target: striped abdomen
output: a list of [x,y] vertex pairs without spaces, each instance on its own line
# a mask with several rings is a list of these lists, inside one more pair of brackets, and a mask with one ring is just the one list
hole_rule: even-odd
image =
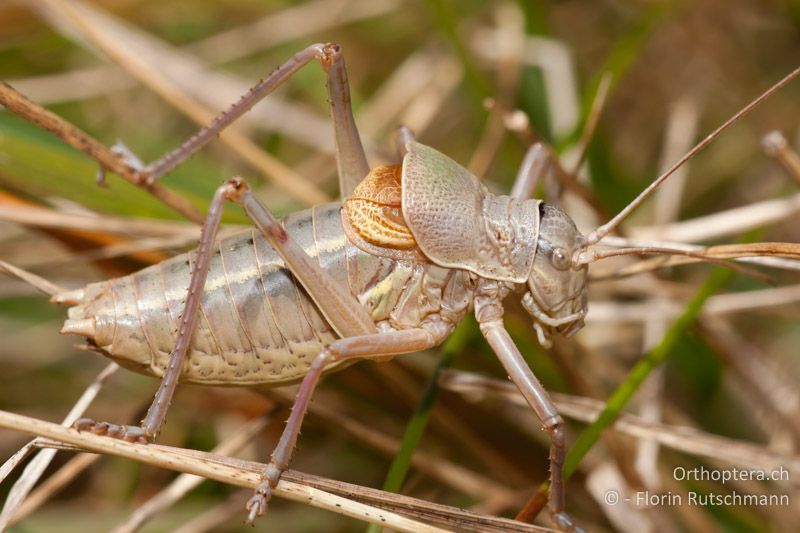
[[[275,251],[254,228],[222,240],[211,261],[201,309],[182,376],[183,380],[201,383],[239,385],[293,381],[302,377],[314,356],[336,336],[315,305],[289,272]],[[125,366],[140,372],[160,376],[175,342],[178,322],[184,306],[191,265],[195,252],[176,257],[127,276],[87,286],[78,305],[70,308],[68,324],[90,324],[92,343]],[[412,327],[428,314],[438,312],[443,288],[452,279],[452,272],[427,264],[411,264],[370,255],[351,245],[343,232],[338,203],[320,206],[286,217],[284,225],[289,234],[339,282],[346,284],[377,322],[387,320],[394,328]]]

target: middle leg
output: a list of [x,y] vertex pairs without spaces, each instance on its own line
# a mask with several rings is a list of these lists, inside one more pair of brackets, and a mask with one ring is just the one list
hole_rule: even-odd
[[517,175],[510,195],[519,200],[526,200],[532,198],[541,180],[553,172],[553,157],[548,147],[543,143],[537,142],[529,148],[524,158]]

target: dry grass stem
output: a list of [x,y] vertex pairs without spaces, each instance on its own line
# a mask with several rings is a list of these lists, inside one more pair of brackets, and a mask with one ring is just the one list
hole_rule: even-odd
[[231,61],[288,42],[305,38],[310,35],[315,34],[350,23],[387,14],[401,7],[399,0],[317,0],[296,6],[289,6],[252,23],[225,31],[186,46],[185,50],[204,58],[208,62],[217,64]]
[[406,58],[384,82],[376,90],[371,99],[360,108],[357,115],[359,130],[368,138],[375,137],[400,124],[406,125],[418,135],[423,133],[439,108],[451,95],[463,76],[462,66],[452,57],[441,52],[440,48],[431,46],[420,49]]
[[7,272],[7,273],[16,277],[45,294],[51,296],[64,292],[63,288],[47,280],[8,263],[4,261],[0,260],[0,270]]
[[590,245],[598,242],[615,228],[624,220],[667,179],[671,176],[687,162],[704,149],[723,132],[748,114],[766,100],[773,94],[795,79],[800,73],[800,67],[798,67],[770,87],[724,122],[690,150],[644,189],[637,197],[618,213],[612,219],[591,232],[587,236],[587,241]]
[[[91,261],[115,258],[125,256],[132,256],[141,252],[150,252],[162,250],[172,250],[185,248],[197,244],[197,236],[194,232],[184,235],[144,238],[99,247],[89,251],[74,253],[69,256],[66,262],[85,261]],[[219,233],[223,238],[235,232],[228,230]],[[50,260],[41,264],[51,264],[58,262]]]
[[118,174],[129,182],[145,190],[185,217],[198,223],[202,221],[202,217],[189,202],[169,189],[157,183],[149,184],[140,179],[138,169],[130,165],[126,160],[92,137],[65,120],[31,101],[4,82],[0,81],[0,104],[57,136],[73,147],[89,155],[99,163],[102,171],[106,169]]
[[[89,451],[120,456],[168,469],[192,474],[238,486],[253,488],[260,482],[260,473],[267,466],[252,462],[249,469],[233,466],[222,457],[200,452],[190,453],[185,450],[159,445],[138,445],[111,438],[99,436],[16,414],[0,411],[0,427],[49,438],[79,447]],[[337,496],[290,480],[291,474],[288,470],[274,491],[276,496],[304,503],[368,522],[410,533],[441,533],[445,530],[403,517],[399,515]]]
[[[319,0],[292,8],[287,8],[266,16],[250,25],[237,27],[185,45],[180,50],[200,57],[210,65],[232,61],[271,47],[277,46],[295,39],[301,39],[330,28],[389,13],[397,8],[399,3],[395,0],[336,0],[335,7],[330,0]],[[136,85],[135,79],[128,76],[124,70],[116,66],[102,66],[74,70],[66,72],[8,80],[10,84],[35,101],[46,104],[89,99],[115,91],[131,88]],[[231,102],[227,99],[221,105]]]
[[[624,414],[615,423],[613,428],[632,437],[644,439],[652,439],[669,448],[700,456],[711,458],[747,469],[762,469],[770,471],[783,467],[791,472],[789,479],[792,484],[800,487],[800,456],[789,456],[772,451],[760,446],[710,434],[692,428],[656,423],[649,423],[636,416]],[[499,396],[520,406],[527,406],[524,399],[516,388],[506,382],[471,373],[456,371],[447,371],[442,373],[441,383],[442,387],[476,399],[489,395]],[[596,400],[557,393],[551,393],[559,412],[568,417],[591,424],[604,407],[604,402]]]
[[[431,411],[431,423],[441,433],[445,434],[454,441],[462,443],[462,448],[481,463],[485,468],[493,473],[494,479],[503,480],[507,486],[526,486],[529,481],[512,460],[488,444],[485,437],[467,423],[460,415],[445,404],[441,403]],[[372,369],[392,391],[396,391],[403,396],[406,403],[410,408],[416,406],[423,391],[422,387],[413,385],[425,379],[433,372],[433,368],[416,369],[417,380],[409,373],[410,369],[403,364],[407,361],[400,359],[393,365],[374,365]],[[483,493],[478,499],[486,497],[487,490]],[[491,492],[499,497],[503,494]],[[502,497],[498,501],[505,501]]]
[[[660,158],[659,169],[663,173],[671,162],[679,159],[682,154],[687,152],[696,138],[698,132],[699,112],[698,105],[688,97],[677,102],[670,111],[666,128],[664,143]],[[673,222],[679,217],[682,196],[691,162],[689,162],[674,173],[671,179],[664,183],[654,195],[653,217],[656,225],[662,225]]]
[[406,125],[414,131],[423,133],[431,126],[442,106],[451,98],[453,93],[461,82],[464,74],[462,65],[449,57],[440,59],[435,66],[434,76],[429,84],[420,91],[414,100],[409,102],[397,119],[397,123]]
[[[796,304],[800,299],[800,284],[788,286],[716,295],[709,298],[702,312],[702,316],[715,316],[743,312],[753,312],[761,310],[769,310],[776,307]],[[615,323],[636,322],[645,322],[649,317],[654,316],[675,317],[680,311],[680,305],[670,300],[655,299],[650,301],[626,303],[598,300],[592,303],[591,311],[587,316],[587,322],[594,322],[598,323],[607,322]]]
[[[35,458],[28,463],[22,475],[13,485],[5,502],[0,517],[0,531],[4,530],[12,522],[24,500],[52,460],[57,450],[44,450],[39,452]],[[95,379],[87,388],[66,416],[62,422],[62,427],[68,427],[80,417],[94,400],[104,384],[120,367],[115,363],[110,363],[98,375]],[[22,448],[24,449],[33,446],[32,442]],[[26,450],[22,455],[28,455]],[[14,457],[19,457],[16,453]]]
[[497,55],[496,70],[496,84],[495,95],[492,99],[493,103],[477,144],[466,167],[477,176],[485,175],[496,155],[506,134],[506,130],[503,110],[512,106],[516,100],[516,93],[519,83],[520,70],[525,40],[524,16],[519,7],[509,2],[498,5],[493,11],[497,29],[493,34],[496,39],[492,46]]
[[[696,137],[699,118],[698,106],[688,97],[677,102],[670,110],[660,157],[659,172],[664,172],[672,161],[677,160],[682,154],[689,150]],[[664,183],[654,195],[653,204],[653,217],[656,223],[662,225],[676,220],[680,215],[683,193],[691,162],[676,171],[671,180]],[[664,409],[665,373],[664,368],[656,368],[638,390],[638,413],[642,420],[649,423],[661,423]],[[638,439],[633,463],[638,476],[637,480],[626,480],[628,486],[643,487],[658,487],[661,483],[659,468],[660,442],[652,439]],[[668,319],[664,314],[656,313],[645,320],[642,342],[642,353],[647,353],[663,338],[669,326]],[[657,303],[669,303],[663,296],[657,296]],[[642,515],[628,504],[626,511]],[[613,485],[606,485],[606,490],[613,488]],[[611,513],[614,509],[608,509],[606,513]]]
[[[555,136],[560,138],[569,134],[577,126],[580,105],[577,90],[578,85],[575,76],[575,70],[571,52],[562,41],[545,37],[527,35],[522,44],[521,60],[523,64],[541,68],[544,73],[544,82],[549,104],[548,116]],[[501,38],[496,35],[501,29],[484,27],[471,33],[470,44],[476,56],[493,63],[503,59],[495,44]]]
[[[88,262],[125,257],[137,257],[141,254],[147,254],[147,259],[151,258],[161,250],[179,250],[188,248],[196,245],[198,240],[198,231],[193,229],[183,234],[179,233],[172,236],[142,238],[98,247],[84,252],[69,252],[62,257],[58,256],[25,262],[27,268],[59,266],[61,264],[73,265],[82,262]],[[241,228],[237,226],[229,226],[221,229],[218,233],[219,238],[225,238],[240,232]],[[168,258],[169,254],[161,254],[161,258],[155,260],[159,261]]]
[[237,515],[241,514],[244,504],[251,495],[249,489],[236,492],[226,499],[217,504],[212,506],[184,523],[173,531],[173,533],[203,533],[207,531],[214,531],[219,528],[224,527],[227,522]]
[[[137,531],[157,514],[167,509],[202,482],[204,478],[188,474],[181,474],[168,485],[140,506],[127,519],[112,530],[116,533],[124,533]],[[227,455],[236,453],[248,443],[270,423],[271,414],[263,417],[252,420],[241,427],[212,450],[214,454]],[[241,510],[241,502],[239,502],[239,510]]]
[[[21,502],[12,517],[8,525],[12,526],[20,522],[33,513],[73,481],[83,472],[103,456],[87,453],[79,453],[46,479]],[[52,451],[53,452],[58,450],[43,450],[37,455],[37,459]],[[35,439],[30,443],[39,448],[40,441]]]
[[[468,469],[442,457],[434,455],[422,449],[417,449],[411,461],[414,468],[438,481],[478,500],[490,499],[493,506],[505,509],[517,503],[519,499],[517,494],[491,478]],[[355,419],[347,414],[329,406],[329,402],[318,401],[310,404],[309,412],[325,420],[333,427],[347,432],[363,443],[389,456],[395,456],[400,448],[399,440]],[[293,396],[285,391],[278,389],[268,392],[270,396],[278,397],[284,402],[292,402]]]
[[[662,226],[640,226],[628,228],[627,231],[631,238],[637,241],[671,241],[683,243],[692,243],[736,235],[753,229],[771,225],[785,220],[797,215],[800,211],[800,193],[786,197],[757,202],[712,214],[672,223]],[[604,243],[610,238],[606,236]]]
[[44,227],[64,229],[76,229],[128,235],[175,238],[175,237],[192,238],[196,242],[199,237],[200,228],[196,225],[178,221],[113,216],[107,215],[92,215],[67,213],[41,207],[22,207],[4,206],[0,212],[0,220],[36,227]]
[[[85,37],[132,75],[198,124],[205,127],[217,115],[184,93],[181,88],[162,75],[163,63],[147,60],[153,54],[142,53],[140,49],[148,44],[150,37],[138,32],[120,20],[115,19],[109,15],[82,2],[64,2],[60,0],[46,0],[49,6],[80,29]],[[289,194],[308,204],[324,203],[329,200],[327,196],[283,163],[265,152],[246,136],[235,128],[221,132],[218,137],[233,151],[272,180]]]
[[113,93],[117,91],[129,89],[138,83],[118,68],[110,65],[71,70],[66,72],[12,79],[7,80],[8,84],[14,87],[21,93],[41,105],[55,104],[74,101],[81,101]]
[[790,147],[786,139],[780,131],[774,130],[765,135],[762,140],[762,147],[764,151],[768,156],[775,157],[782,165],[799,186],[800,184],[800,155]]
[[613,79],[613,75],[607,71],[601,77],[585,123],[577,146],[577,157],[570,173],[568,173],[577,177],[585,160],[588,150],[607,100]]
[[14,470],[20,463],[26,459],[35,448],[35,440],[27,443],[4,462],[0,467],[0,483],[2,483]]
[[700,323],[703,333],[710,337],[710,344],[718,349],[725,362],[730,366],[734,374],[748,386],[756,399],[770,412],[777,414],[781,420],[780,430],[787,429],[792,433],[796,450],[800,440],[800,393],[791,381],[787,372],[759,348],[743,336],[729,323],[712,316],[704,316]]
[[[376,505],[426,519],[448,527],[466,529],[477,532],[541,532],[550,530],[506,519],[486,516],[405,496],[362,487],[287,470],[275,490],[275,495],[401,531],[437,533],[448,530],[414,521],[372,505]],[[0,411],[0,427],[37,435],[53,440],[58,444],[98,453],[116,455],[160,467],[196,475],[234,485],[252,488],[258,483],[265,465],[210,453],[153,444],[139,445],[111,438],[99,436],[16,414]]]
[[296,473],[298,479],[308,484],[370,504],[431,521],[454,530],[478,533],[551,532],[555,530],[505,518],[491,517],[467,510],[452,507],[406,496],[334,481],[326,480],[302,473]]

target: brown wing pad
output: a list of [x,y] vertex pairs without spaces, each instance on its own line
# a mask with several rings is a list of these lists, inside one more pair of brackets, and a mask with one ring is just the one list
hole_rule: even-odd
[[408,249],[416,246],[416,242],[403,217],[401,206],[402,195],[401,190],[401,165],[379,166],[371,170],[367,176],[355,189],[352,196],[346,199],[344,206],[352,226],[364,240],[375,245],[399,249]]

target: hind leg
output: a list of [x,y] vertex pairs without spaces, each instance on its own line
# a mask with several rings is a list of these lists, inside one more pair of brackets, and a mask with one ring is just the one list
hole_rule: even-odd
[[301,384],[284,431],[267,467],[263,474],[261,483],[256,487],[254,496],[247,502],[248,523],[252,524],[254,520],[265,513],[273,490],[278,483],[282,474],[288,466],[309,403],[324,368],[331,363],[354,358],[368,358],[417,352],[434,347],[442,341],[445,335],[439,332],[435,334],[421,328],[397,331],[385,332],[336,340],[331,345],[320,352],[313,361]]
[[[76,421],[74,425],[77,429],[92,432],[130,441],[146,442],[155,439],[164,421],[182,371],[185,357],[189,347],[203,294],[215,240],[225,202],[237,191],[236,185],[229,181],[218,188],[212,200],[203,226],[188,290],[185,306],[181,315],[177,338],[169,359],[168,365],[164,372],[160,386],[141,426],[122,426],[85,418]],[[70,323],[69,319],[65,324],[65,329],[69,329]]]
[[318,60],[327,73],[328,98],[335,136],[337,165],[339,176],[340,193],[343,198],[350,195],[355,187],[369,172],[369,167],[352,112],[349,87],[343,54],[340,45],[316,43],[296,54],[256,85],[237,102],[214,119],[209,126],[200,130],[180,146],[144,168],[141,173],[142,178],[152,183],[173,169],[209,142],[262,99],[271,93],[295,74],[301,68],[314,60]]

